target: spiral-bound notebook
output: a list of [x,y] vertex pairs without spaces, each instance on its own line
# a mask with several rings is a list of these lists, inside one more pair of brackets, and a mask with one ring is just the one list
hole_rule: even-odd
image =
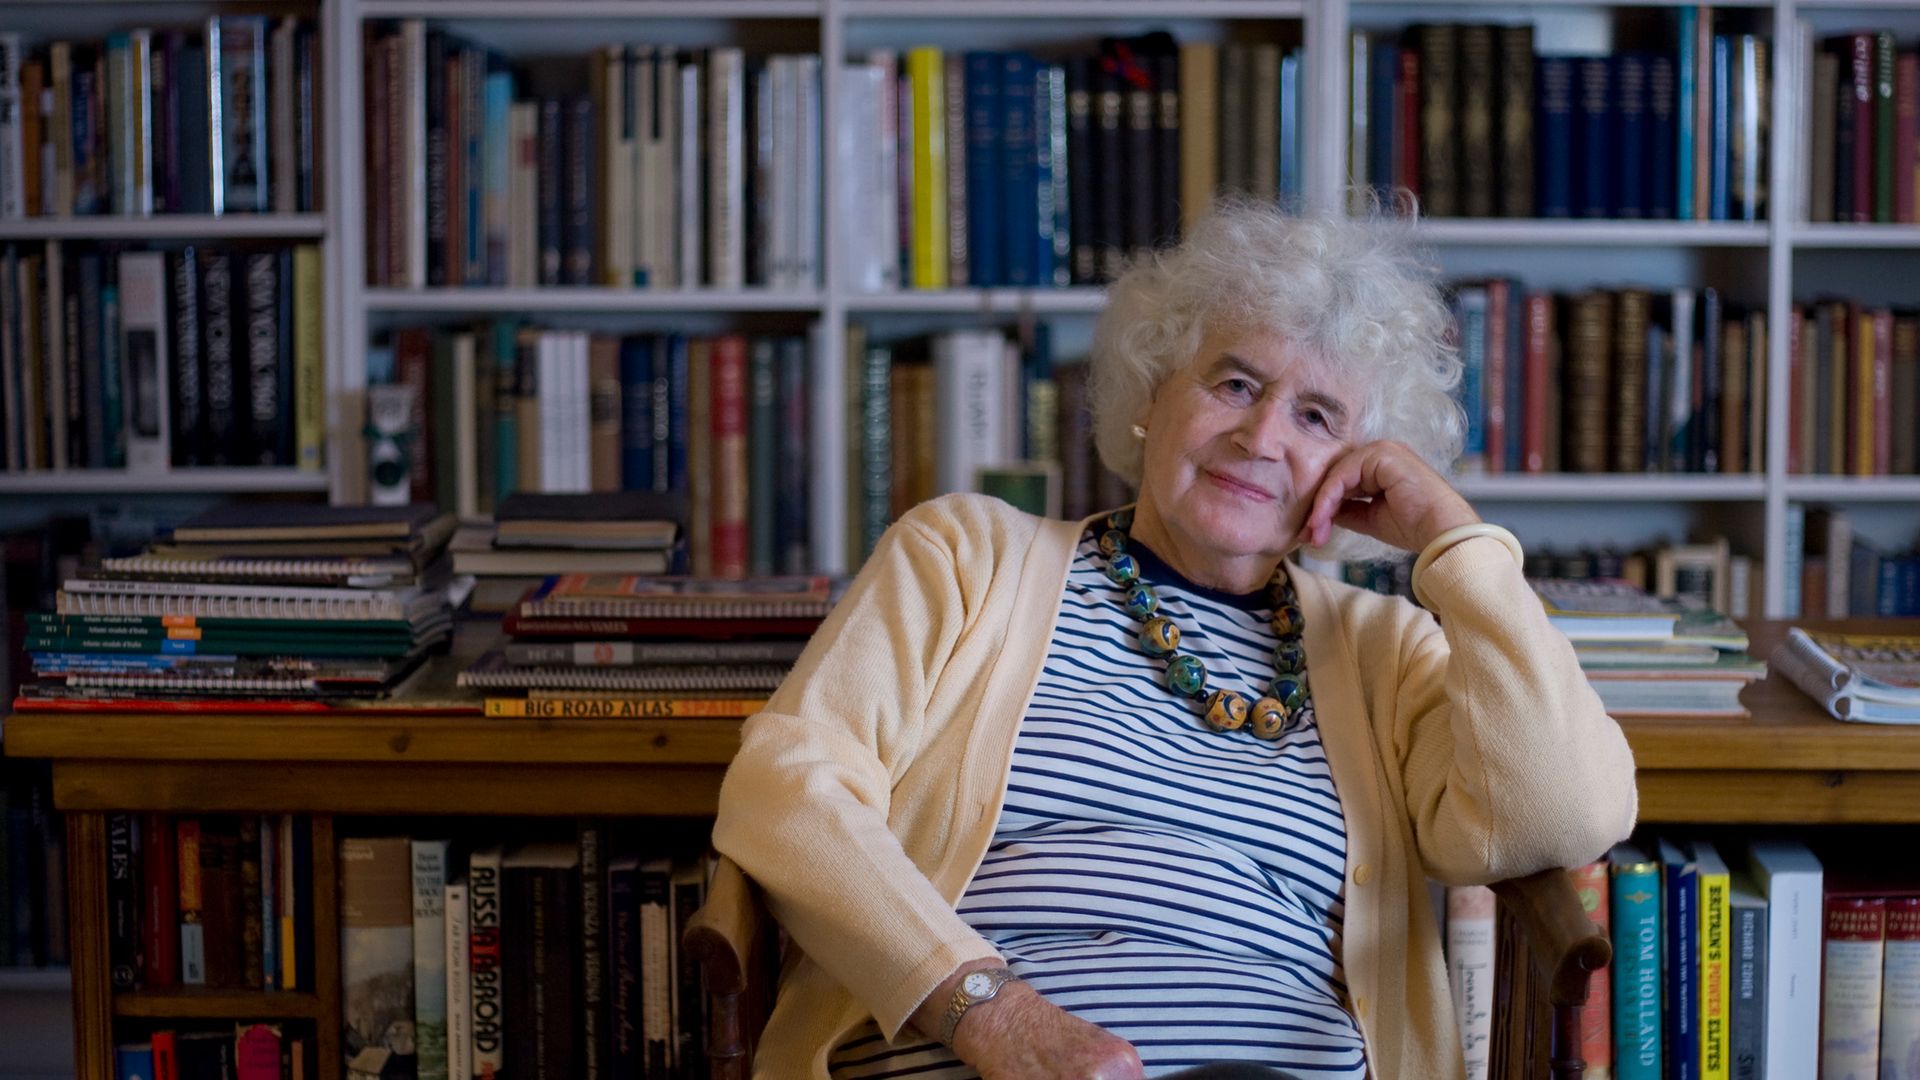
[[692,691],[766,692],[776,689],[791,669],[788,664],[663,665],[640,668],[584,668],[560,666],[518,666],[507,663],[503,654],[495,649],[458,675],[457,686],[485,689],[548,689],[615,690],[654,693]]
[[832,580],[826,577],[776,577],[741,580],[577,574],[549,578],[518,605],[519,618],[694,619],[823,619],[833,605]]
[[408,585],[417,578],[416,566],[407,558],[253,558],[249,557],[197,558],[164,557],[145,554],[136,556],[102,559],[98,568],[81,574],[85,579],[100,581],[177,581],[215,584],[290,583],[359,588],[378,588]]

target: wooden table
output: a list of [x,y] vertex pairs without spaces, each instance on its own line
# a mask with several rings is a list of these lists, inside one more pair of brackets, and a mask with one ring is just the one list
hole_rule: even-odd
[[[14,714],[6,723],[6,753],[53,760],[54,804],[67,813],[77,1074],[85,1080],[111,1080],[114,1017],[310,1017],[321,1030],[321,1076],[339,1076],[338,935],[318,933],[314,990],[271,994],[220,992],[113,993],[108,983],[105,814],[115,811],[302,813],[314,815],[316,925],[335,923],[333,817],[382,814],[700,816],[714,813],[722,773],[738,746],[737,721],[495,720],[466,716]],[[1838,723],[1777,676],[1746,690],[1751,719],[1632,719],[1622,723],[1637,758],[1641,821],[1684,823],[1920,823],[1920,728]],[[1755,655],[1766,656],[1786,631],[1781,622],[1752,624]],[[1847,623],[1849,631],[1920,633],[1920,620]]]

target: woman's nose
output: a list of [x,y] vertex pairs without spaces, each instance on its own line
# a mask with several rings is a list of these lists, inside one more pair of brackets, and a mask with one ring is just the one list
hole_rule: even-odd
[[1234,432],[1234,442],[1242,452],[1253,458],[1277,460],[1285,456],[1288,445],[1286,409],[1281,402],[1263,401],[1245,414]]

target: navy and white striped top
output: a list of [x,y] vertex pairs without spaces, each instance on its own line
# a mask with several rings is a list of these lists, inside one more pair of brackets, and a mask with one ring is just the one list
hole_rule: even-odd
[[[1206,729],[1200,704],[1175,697],[1162,683],[1163,661],[1145,653],[1090,536],[1076,550],[1047,658],[1015,744],[1006,798],[989,850],[957,909],[1047,1000],[1132,1042],[1151,1076],[1214,1060],[1254,1060],[1308,1077],[1364,1077],[1364,1053],[1339,961],[1346,840],[1341,807],[1310,707],[1274,742]],[[1255,698],[1273,676],[1267,593],[1235,596],[1189,583],[1136,542],[1130,548],[1182,635],[1180,647],[1206,662],[1212,688],[1229,687]],[[974,1077],[945,1048],[904,1031],[901,1045],[889,1046],[871,1021],[834,1050],[829,1068],[836,1080]]]

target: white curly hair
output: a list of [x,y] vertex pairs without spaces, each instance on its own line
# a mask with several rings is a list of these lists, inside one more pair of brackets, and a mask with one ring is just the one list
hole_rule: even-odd
[[[1112,284],[1106,306],[1095,327],[1088,386],[1096,447],[1105,466],[1137,489],[1141,478],[1143,445],[1130,431],[1145,418],[1160,383],[1193,360],[1209,327],[1270,332],[1282,336],[1364,388],[1353,435],[1361,443],[1389,436],[1403,442],[1444,474],[1460,452],[1466,417],[1453,396],[1463,365],[1450,336],[1451,317],[1437,284],[1437,269],[1416,242],[1411,223],[1377,213],[1364,219],[1325,213],[1293,216],[1261,203],[1231,199],[1217,204],[1176,247],[1145,254]],[[1325,558],[1386,558],[1391,548],[1365,537],[1337,529],[1328,544],[1313,553]]]

